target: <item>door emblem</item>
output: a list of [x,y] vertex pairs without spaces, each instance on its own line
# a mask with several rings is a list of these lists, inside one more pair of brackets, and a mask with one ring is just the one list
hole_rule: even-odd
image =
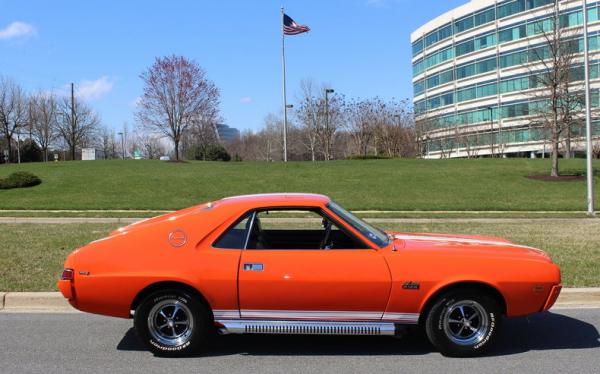
[[264,268],[263,264],[257,263],[245,263],[243,267],[244,271],[263,271],[264,269]]
[[409,282],[405,282],[402,286],[403,289],[416,290],[417,290],[420,288],[420,284],[417,282],[407,281]]
[[185,232],[181,229],[176,229],[169,234],[168,241],[171,246],[176,248],[184,246],[187,242],[187,236]]

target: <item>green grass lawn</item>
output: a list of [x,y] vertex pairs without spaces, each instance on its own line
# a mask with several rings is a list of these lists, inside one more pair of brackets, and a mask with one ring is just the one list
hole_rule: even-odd
[[[355,210],[509,210],[516,211],[539,210],[585,210],[586,193],[585,182],[546,182],[527,179],[527,175],[549,173],[550,160],[510,159],[474,159],[426,160],[385,160],[275,163],[257,162],[224,163],[206,162],[171,163],[147,160],[125,160],[16,164],[0,166],[0,178],[18,170],[30,171],[42,178],[43,184],[25,189],[0,190],[0,209],[143,209],[172,210],[231,195],[273,192],[314,192],[329,195],[346,207]],[[584,171],[584,159],[561,160],[562,169]],[[600,187],[595,193],[600,202]]]
[[[554,220],[487,223],[425,223],[377,224],[383,228],[398,231],[479,234],[505,237],[517,243],[541,248],[547,251],[562,268],[563,284],[572,287],[585,287],[600,286],[600,229],[600,220]],[[110,231],[116,228],[117,224],[53,224],[49,225],[27,224],[0,224],[0,291],[50,291],[56,289],[55,283],[62,269],[63,262],[67,254],[77,247],[104,236]]]

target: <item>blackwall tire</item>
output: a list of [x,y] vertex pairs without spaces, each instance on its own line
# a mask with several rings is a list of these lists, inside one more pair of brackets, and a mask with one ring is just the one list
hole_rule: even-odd
[[484,354],[494,345],[498,337],[502,321],[502,310],[494,298],[478,290],[465,290],[445,293],[435,301],[426,318],[425,328],[428,339],[443,355],[454,357],[471,357]]
[[210,329],[210,320],[208,312],[203,304],[186,293],[178,290],[166,290],[155,292],[146,297],[139,305],[134,316],[134,327],[139,337],[149,350],[158,356],[171,357],[189,356],[198,352],[206,342]]

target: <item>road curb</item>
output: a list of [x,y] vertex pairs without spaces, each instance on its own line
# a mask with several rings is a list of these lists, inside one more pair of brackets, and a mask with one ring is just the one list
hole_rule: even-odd
[[[54,312],[71,312],[76,311],[66,300],[60,292],[0,292],[0,310],[3,312],[39,312],[43,311]],[[561,293],[555,305],[558,308],[583,307],[589,307],[600,308],[600,287],[596,288],[564,288]]]
[[8,292],[3,294],[3,306],[2,311],[8,312],[15,311],[65,311],[74,310],[60,292]]

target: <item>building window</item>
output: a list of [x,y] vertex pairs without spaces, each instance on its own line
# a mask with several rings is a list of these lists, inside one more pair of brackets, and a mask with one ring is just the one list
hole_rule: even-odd
[[455,22],[454,29],[455,29],[455,33],[459,33],[465,31],[474,27],[474,20],[472,15],[470,15],[466,17]]
[[475,49],[475,45],[474,40],[470,40],[465,42],[464,42],[456,46],[456,56],[460,56],[474,51]]
[[421,58],[421,60],[419,60],[413,64],[413,76],[415,76],[421,74],[424,70],[424,62]]
[[439,31],[439,40],[441,41],[451,36],[452,36],[452,26],[453,25],[449,24],[448,25],[441,27]]
[[423,79],[420,80],[414,83],[414,95],[417,96],[421,94],[425,91],[425,80]]
[[421,38],[412,44],[412,50],[413,56],[419,54],[423,49],[423,39]]
[[491,22],[495,20],[495,10],[493,7],[491,8],[475,14],[474,16],[474,20],[475,26],[477,26],[485,24]]

